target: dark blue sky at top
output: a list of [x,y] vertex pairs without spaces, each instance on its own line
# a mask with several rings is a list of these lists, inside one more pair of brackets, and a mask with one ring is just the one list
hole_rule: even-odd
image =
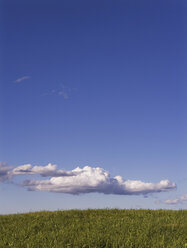
[[[7,0],[1,2],[0,33],[0,60],[1,74],[0,78],[1,131],[0,153],[2,160],[14,165],[18,165],[26,163],[43,164],[53,162],[64,168],[69,169],[87,164],[94,166],[100,166],[110,171],[126,177],[150,180],[158,180],[164,177],[176,179],[184,174],[186,159],[186,71],[186,1],[163,0],[85,1],[15,1]],[[68,98],[51,93],[60,91],[62,84]],[[30,78],[19,83],[14,80],[28,75]]]

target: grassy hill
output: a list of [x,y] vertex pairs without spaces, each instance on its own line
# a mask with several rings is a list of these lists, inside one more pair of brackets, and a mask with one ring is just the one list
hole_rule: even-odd
[[166,210],[122,210],[114,209],[108,210],[73,210],[69,211],[39,212],[23,214],[5,215],[0,216],[0,248],[10,247],[17,248],[77,248],[107,247],[118,248],[183,248],[187,247],[187,225],[185,224],[187,220],[187,210],[172,211]]

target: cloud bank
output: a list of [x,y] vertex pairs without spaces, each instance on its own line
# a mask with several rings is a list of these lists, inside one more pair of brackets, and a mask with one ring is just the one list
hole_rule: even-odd
[[28,164],[17,167],[12,170],[12,175],[27,175],[38,174],[44,177],[50,177],[49,179],[43,180],[25,180],[22,184],[22,186],[26,187],[30,190],[35,191],[35,190],[40,191],[54,192],[74,194],[90,193],[94,192],[107,194],[128,195],[146,194],[166,191],[174,189],[177,185],[167,180],[162,180],[158,183],[144,182],[137,180],[124,180],[121,176],[117,176],[112,178],[109,173],[102,168],[98,167],[94,168],[87,166],[80,168],[78,167],[71,171],[57,170],[56,165],[49,164],[46,166],[32,166],[31,164]]
[[174,205],[180,203],[184,203],[182,202],[187,201],[187,194],[181,196],[180,197],[173,200],[167,200],[163,202],[166,204],[168,204],[171,205],[169,204]]

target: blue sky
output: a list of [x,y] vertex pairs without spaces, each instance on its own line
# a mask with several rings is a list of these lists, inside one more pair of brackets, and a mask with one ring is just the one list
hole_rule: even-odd
[[147,195],[125,195],[96,193],[83,193],[76,195],[35,190],[29,191],[21,184],[24,179],[38,178],[42,174],[34,175],[20,174],[0,182],[0,192],[1,198],[0,213],[31,211],[45,209],[93,208],[100,207],[139,208],[165,208],[178,209],[187,207],[187,201],[177,201],[177,204],[165,204],[164,201],[178,199],[187,194],[187,155],[187,123],[186,106],[187,102],[186,71],[187,62],[186,11],[187,5],[185,0],[162,0],[90,1],[26,1],[1,0],[0,21],[0,66],[1,70],[0,83],[0,161],[4,162],[13,169],[26,164],[45,166],[49,163],[56,164],[59,170],[71,171],[77,167],[89,166],[93,168],[98,167],[109,172],[112,179],[119,174],[124,180],[137,180],[156,183],[166,179],[178,185],[175,189],[164,192],[151,192]]

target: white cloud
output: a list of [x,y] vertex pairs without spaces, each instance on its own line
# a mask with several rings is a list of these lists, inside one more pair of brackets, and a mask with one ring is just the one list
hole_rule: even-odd
[[167,204],[171,204],[172,205],[184,202],[185,201],[187,201],[187,194],[183,195],[173,200],[165,200],[164,203]]
[[12,175],[22,175],[35,174],[39,174],[44,177],[51,177],[68,176],[72,176],[73,174],[72,172],[61,170],[57,170],[56,168],[57,166],[50,163],[46,166],[32,166],[31,164],[27,164],[20,166],[19,166],[12,170]]
[[146,195],[146,194],[166,191],[173,190],[176,186],[176,184],[171,182],[168,180],[163,180],[157,183],[153,183],[149,182],[148,183],[137,180],[124,180],[121,176],[111,177],[108,172],[103,169],[98,167],[94,168],[87,166],[83,167],[82,169],[78,167],[71,171],[57,170],[55,165],[49,164],[46,166],[33,166],[29,164],[17,167],[13,171],[13,175],[24,174],[39,174],[42,176],[50,176],[51,178],[47,180],[25,180],[22,185],[26,187],[30,190],[46,191],[51,192],[56,192],[74,194],[89,193],[94,192],[107,194],[130,195],[142,194]]
[[11,171],[11,167],[7,166],[7,164],[2,162],[0,162],[0,182],[6,181],[7,180],[11,177],[10,173]]
[[[43,177],[50,177],[45,180],[26,180],[21,184],[31,190],[66,193],[73,194],[89,193],[94,192],[107,194],[128,195],[136,195],[141,194],[146,195],[150,193],[154,193],[167,191],[172,190],[176,188],[176,184],[171,182],[168,180],[162,180],[157,183],[147,182],[143,182],[139,180],[124,180],[121,176],[111,177],[109,173],[102,168],[98,167],[95,168],[88,166],[81,168],[78,167],[73,170],[69,171],[62,170],[58,170],[56,165],[50,163],[46,166],[42,166],[27,164],[19,166],[13,169],[9,167],[4,163],[0,163],[0,181],[5,181],[9,179],[13,176],[20,175],[32,175],[37,174]],[[180,197],[180,201],[186,200],[185,196]],[[172,204],[172,202],[168,200],[166,203],[168,204]],[[178,203],[179,199],[175,199],[176,203]]]
[[15,80],[16,83],[19,83],[25,80],[30,79],[30,76],[24,76]]

